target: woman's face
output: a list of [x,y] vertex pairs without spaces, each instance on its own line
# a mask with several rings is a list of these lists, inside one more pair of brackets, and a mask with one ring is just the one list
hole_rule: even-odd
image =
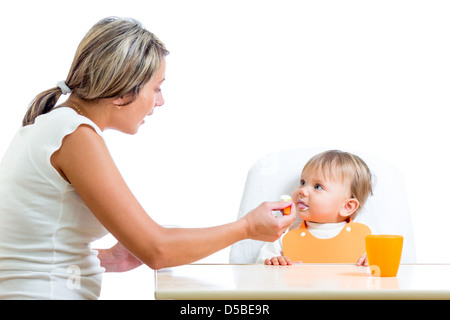
[[135,134],[139,128],[145,121],[144,119],[148,116],[152,115],[155,107],[162,106],[164,102],[163,96],[161,90],[161,86],[165,78],[165,65],[166,67],[165,59],[163,59],[160,68],[149,82],[144,85],[137,97],[133,102],[118,109],[114,110],[116,124],[113,126],[118,130],[130,134]]

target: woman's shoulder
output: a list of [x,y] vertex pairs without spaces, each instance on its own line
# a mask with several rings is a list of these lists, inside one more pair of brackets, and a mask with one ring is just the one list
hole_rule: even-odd
[[91,140],[86,142],[94,141],[104,144],[102,133],[98,126],[88,118],[81,116],[73,109],[65,107],[61,107],[53,110],[48,113],[38,116],[33,124],[23,128],[22,143],[25,143],[30,155],[37,164],[41,167],[48,167],[52,172],[51,158],[55,152],[63,146],[64,141],[67,141],[68,137],[74,136],[74,133],[81,138],[77,140],[78,151],[82,148],[84,148],[82,138],[87,138]]
[[82,167],[81,173],[77,170],[77,174],[87,174],[94,175],[85,168],[86,163],[93,164],[96,158],[107,159],[110,155],[100,130],[92,121],[87,118],[71,112],[71,108],[67,110],[54,110],[55,114],[50,115],[48,119],[49,126],[55,126],[56,135],[51,139],[49,144],[45,145],[45,161],[51,165],[65,181],[72,183],[72,179],[69,175],[75,167]]
[[100,129],[93,121],[86,117],[79,115],[76,111],[71,108],[65,107],[58,107],[46,114],[36,117],[35,124],[40,130],[45,132],[54,136],[64,136],[71,133],[77,129],[80,125],[84,124],[89,126],[93,128],[97,134],[103,138],[102,133]]

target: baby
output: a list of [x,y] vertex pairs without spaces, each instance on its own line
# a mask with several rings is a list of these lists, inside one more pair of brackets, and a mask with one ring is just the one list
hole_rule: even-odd
[[256,263],[264,263],[268,265],[291,265],[293,261],[324,263],[348,263],[350,258],[359,265],[368,265],[365,256],[365,236],[371,233],[367,226],[352,221],[367,199],[372,193],[372,178],[369,168],[362,159],[355,155],[346,152],[331,150],[319,154],[310,159],[305,166],[301,175],[300,184],[293,194],[292,198],[297,210],[297,216],[304,222],[294,222],[290,227],[288,232],[275,242],[265,244],[261,250]]

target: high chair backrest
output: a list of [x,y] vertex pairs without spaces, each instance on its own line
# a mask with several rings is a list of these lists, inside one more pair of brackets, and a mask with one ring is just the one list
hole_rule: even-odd
[[[398,234],[404,237],[402,257],[401,263],[412,263],[416,262],[415,248],[413,231],[403,174],[399,169],[387,161],[376,156],[351,150],[343,150],[357,155],[363,159],[371,170],[374,182],[373,195],[369,197],[365,204],[353,221],[363,223],[369,226],[374,234]],[[301,172],[307,161],[313,156],[326,150],[324,149],[292,149],[271,153],[256,161],[249,171],[245,185],[238,215],[238,220],[261,203],[265,201],[278,201],[281,195],[286,194],[291,195],[299,184]],[[249,264],[254,263],[264,242],[252,240],[243,240],[231,246],[229,261],[233,264]]]

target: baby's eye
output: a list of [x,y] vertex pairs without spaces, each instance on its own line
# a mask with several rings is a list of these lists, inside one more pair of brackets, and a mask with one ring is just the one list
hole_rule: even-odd
[[314,187],[314,189],[319,190],[323,190],[323,188],[320,184],[316,184]]
[[300,182],[300,186],[305,186],[306,184],[305,180],[302,179]]

